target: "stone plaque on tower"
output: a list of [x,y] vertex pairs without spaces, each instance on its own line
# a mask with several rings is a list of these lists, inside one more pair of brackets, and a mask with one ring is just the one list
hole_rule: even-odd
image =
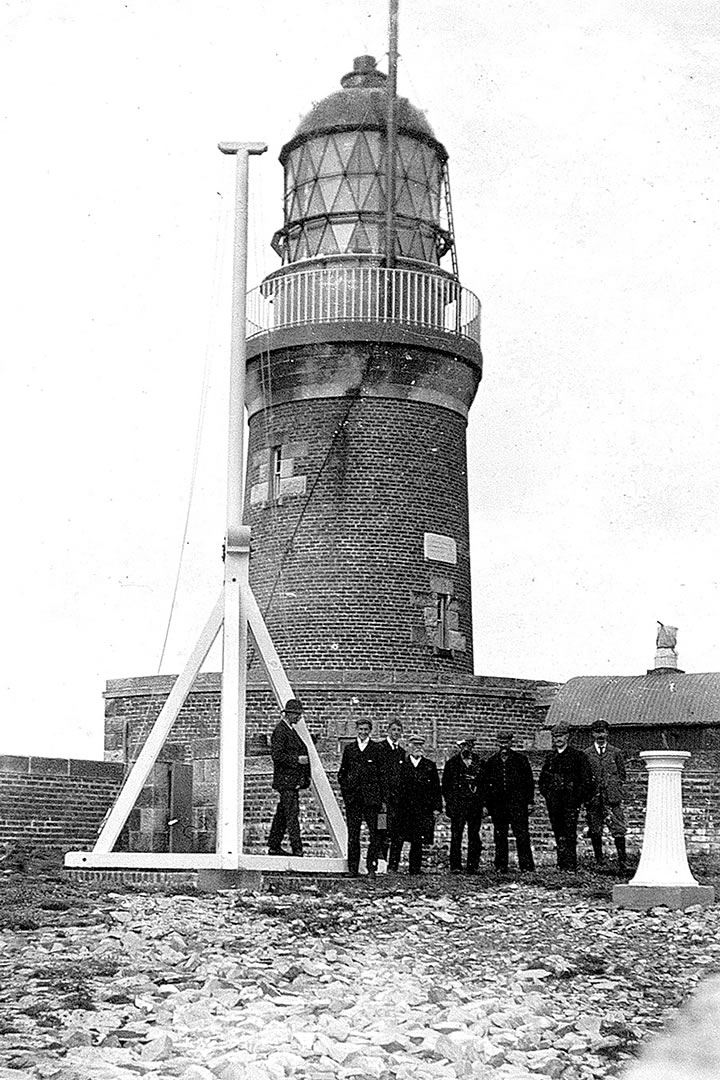
[[455,540],[451,537],[435,533],[424,533],[424,554],[426,560],[437,561],[453,565],[457,565],[457,546]]

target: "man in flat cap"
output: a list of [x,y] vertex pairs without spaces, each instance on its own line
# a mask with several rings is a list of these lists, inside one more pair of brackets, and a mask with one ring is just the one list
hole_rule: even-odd
[[538,787],[546,802],[551,826],[556,841],[558,869],[577,871],[577,827],[580,808],[592,796],[594,788],[592,773],[587,756],[581,751],[569,745],[569,728],[564,724],[558,724],[552,730],[553,748],[546,757],[539,776]]
[[507,872],[509,859],[508,833],[511,828],[517,850],[518,864],[520,871],[531,871],[535,868],[529,833],[529,814],[533,807],[535,785],[531,766],[526,755],[512,749],[513,733],[502,729],[497,735],[497,751],[488,758],[484,764],[486,792],[486,802],[494,826],[494,867],[500,872]]
[[348,870],[350,876],[357,877],[359,872],[362,822],[365,822],[368,834],[368,847],[366,855],[366,864],[369,880],[375,880],[379,852],[378,833],[378,817],[383,799],[383,786],[378,744],[370,738],[372,727],[371,720],[360,718],[356,724],[356,738],[344,747],[337,779],[345,805],[348,835]]
[[[285,703],[281,719],[272,732],[270,746],[273,765],[273,777],[272,786],[280,795],[268,839],[268,853],[273,856],[288,855],[302,856],[303,850],[299,821],[299,792],[310,786],[310,768],[307,747],[295,728],[303,713],[303,705],[298,699],[294,698]],[[282,842],[287,832],[291,848],[290,852],[282,848]]]
[[445,811],[450,820],[451,830],[449,861],[451,874],[462,873],[462,845],[465,828],[467,836],[466,873],[475,874],[480,864],[481,848],[480,832],[483,808],[483,770],[481,758],[474,750],[475,740],[472,735],[467,735],[458,741],[458,751],[447,760],[442,773],[442,793],[445,805]]
[[409,842],[409,875],[421,874],[422,866],[423,842],[432,843],[435,820],[442,811],[442,797],[439,776],[435,763],[423,755],[424,737],[419,734],[411,734],[408,739],[408,754],[400,769],[398,783],[399,832],[391,842],[389,866],[398,867],[404,843]]
[[606,824],[616,846],[619,870],[624,871],[626,867],[626,828],[623,811],[623,785],[626,779],[626,771],[623,751],[608,742],[609,724],[602,718],[595,721],[591,727],[592,743],[585,750],[593,775],[595,788],[594,793],[587,803],[587,825],[596,863],[600,865],[604,863],[603,842],[603,828]]

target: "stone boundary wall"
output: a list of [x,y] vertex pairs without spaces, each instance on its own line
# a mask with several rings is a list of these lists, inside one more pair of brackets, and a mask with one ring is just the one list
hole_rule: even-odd
[[0,843],[18,843],[25,849],[61,850],[86,849],[93,845],[103,820],[119,791],[125,770],[121,764],[92,760],[0,755]]

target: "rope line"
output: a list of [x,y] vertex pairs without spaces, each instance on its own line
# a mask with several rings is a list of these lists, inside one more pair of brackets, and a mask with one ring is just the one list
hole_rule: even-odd
[[[167,623],[157,671],[160,676],[177,599],[197,474],[209,385],[211,329],[218,297],[222,247],[221,243],[223,208],[222,201],[218,209],[213,271],[213,284],[209,307],[204,367],[193,455],[193,461],[186,513],[177,570]],[[125,749],[125,767],[124,780],[128,776],[138,752],[146,740],[145,730],[151,713],[161,693],[155,679],[150,690],[148,702],[143,716],[130,723],[124,736],[128,740]]]
[[220,250],[220,229],[223,210],[221,201],[219,205],[216,227],[216,240],[213,271],[213,286],[208,317],[208,331],[206,337],[203,378],[199,404],[190,481],[182,536],[174,585],[163,643],[156,673],[160,674],[165,655],[176,604],[182,570],[197,477],[200,453],[202,442],[210,377],[210,346],[211,332],[219,288]]

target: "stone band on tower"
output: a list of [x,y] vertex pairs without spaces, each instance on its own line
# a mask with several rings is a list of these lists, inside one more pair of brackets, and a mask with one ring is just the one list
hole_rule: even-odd
[[284,264],[249,295],[248,392],[249,433],[246,518],[252,530],[251,583],[281,657],[290,669],[430,672],[465,675],[473,672],[466,441],[467,416],[481,378],[480,305],[475,296],[460,285],[457,272],[445,150],[421,113],[401,97],[396,103],[397,133],[394,173],[393,255],[386,259],[385,200],[388,148],[386,79],[371,57],[360,57],[340,89],[311,109],[279,156],[285,172],[284,224],[272,241]]

